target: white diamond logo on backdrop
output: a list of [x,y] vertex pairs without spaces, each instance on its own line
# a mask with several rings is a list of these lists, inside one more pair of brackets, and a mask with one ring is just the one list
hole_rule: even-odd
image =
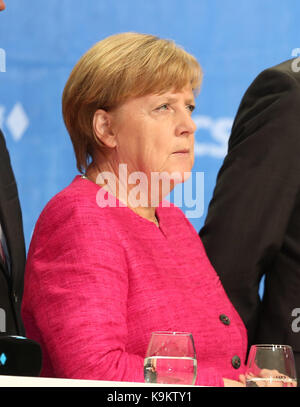
[[11,133],[13,138],[15,141],[19,141],[21,139],[29,124],[29,121],[27,116],[23,108],[21,103],[17,102],[14,106],[8,117],[6,121],[6,124]]

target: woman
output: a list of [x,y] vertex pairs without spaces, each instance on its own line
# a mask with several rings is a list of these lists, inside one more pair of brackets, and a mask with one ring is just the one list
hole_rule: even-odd
[[72,183],[49,202],[38,220],[29,250],[23,304],[23,317],[28,336],[37,340],[42,346],[44,357],[43,376],[122,381],[144,381],[143,363],[151,331],[187,331],[193,333],[198,361],[197,384],[214,386],[239,385],[239,375],[243,373],[246,350],[246,332],[242,322],[227,297],[216,274],[208,260],[198,235],[181,210],[162,199],[178,183],[184,181],[192,168],[195,125],[191,117],[194,106],[194,99],[201,82],[201,70],[195,58],[171,42],[149,35],[126,33],[109,37],[98,43],[83,56],[72,71],[63,93],[63,116],[74,147],[78,170],[85,175],[75,177]]

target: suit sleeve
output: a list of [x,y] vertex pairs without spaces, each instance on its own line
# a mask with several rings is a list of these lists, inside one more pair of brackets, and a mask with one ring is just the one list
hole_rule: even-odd
[[218,175],[216,184],[204,226],[200,232],[200,236],[210,259],[218,274],[229,297],[244,321],[247,328],[250,344],[254,336],[260,302],[258,291],[261,277],[270,269],[282,244],[285,232],[294,206],[300,179],[300,139],[299,135],[300,123],[300,92],[299,83],[286,72],[274,69],[268,69],[260,74],[248,89],[243,98],[233,125],[232,132],[229,142],[229,150]]
[[3,298],[7,297],[8,302],[8,306],[3,308],[7,310],[6,317],[6,326],[7,332],[25,336],[24,326],[21,317],[21,302],[23,293],[23,289],[25,262],[26,255],[25,250],[25,243],[24,239],[22,215],[17,187],[11,164],[9,153],[7,149],[4,137],[0,129],[0,221],[8,244],[10,263],[10,278],[5,277],[7,280],[3,285]]
[[5,186],[15,181],[13,173],[11,166],[9,154],[6,146],[5,139],[1,130],[0,128],[0,149],[1,153],[0,168],[0,175],[1,173],[0,181],[0,185],[5,185]]

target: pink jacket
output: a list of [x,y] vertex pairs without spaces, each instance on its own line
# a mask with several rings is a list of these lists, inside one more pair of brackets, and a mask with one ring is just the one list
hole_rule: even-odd
[[29,250],[25,276],[25,284],[22,313],[27,335],[41,344],[44,359],[42,375],[52,377],[144,382],[143,363],[151,331],[185,331],[193,333],[198,363],[196,385],[223,386],[222,377],[238,380],[238,375],[244,373],[247,342],[245,327],[224,291],[219,279],[209,261],[197,233],[180,209],[172,205],[168,208],[160,206],[157,211],[160,227],[139,216],[127,207],[101,208],[97,205],[98,186],[90,181],[77,176],[72,183],[49,202],[38,219]]

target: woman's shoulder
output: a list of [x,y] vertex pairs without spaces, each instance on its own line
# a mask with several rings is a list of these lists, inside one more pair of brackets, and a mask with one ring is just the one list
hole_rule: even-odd
[[98,208],[96,197],[99,189],[97,185],[86,179],[84,179],[80,176],[76,176],[70,184],[51,198],[45,206],[40,215],[37,223],[44,223],[48,221],[53,223],[70,218],[91,216]]

